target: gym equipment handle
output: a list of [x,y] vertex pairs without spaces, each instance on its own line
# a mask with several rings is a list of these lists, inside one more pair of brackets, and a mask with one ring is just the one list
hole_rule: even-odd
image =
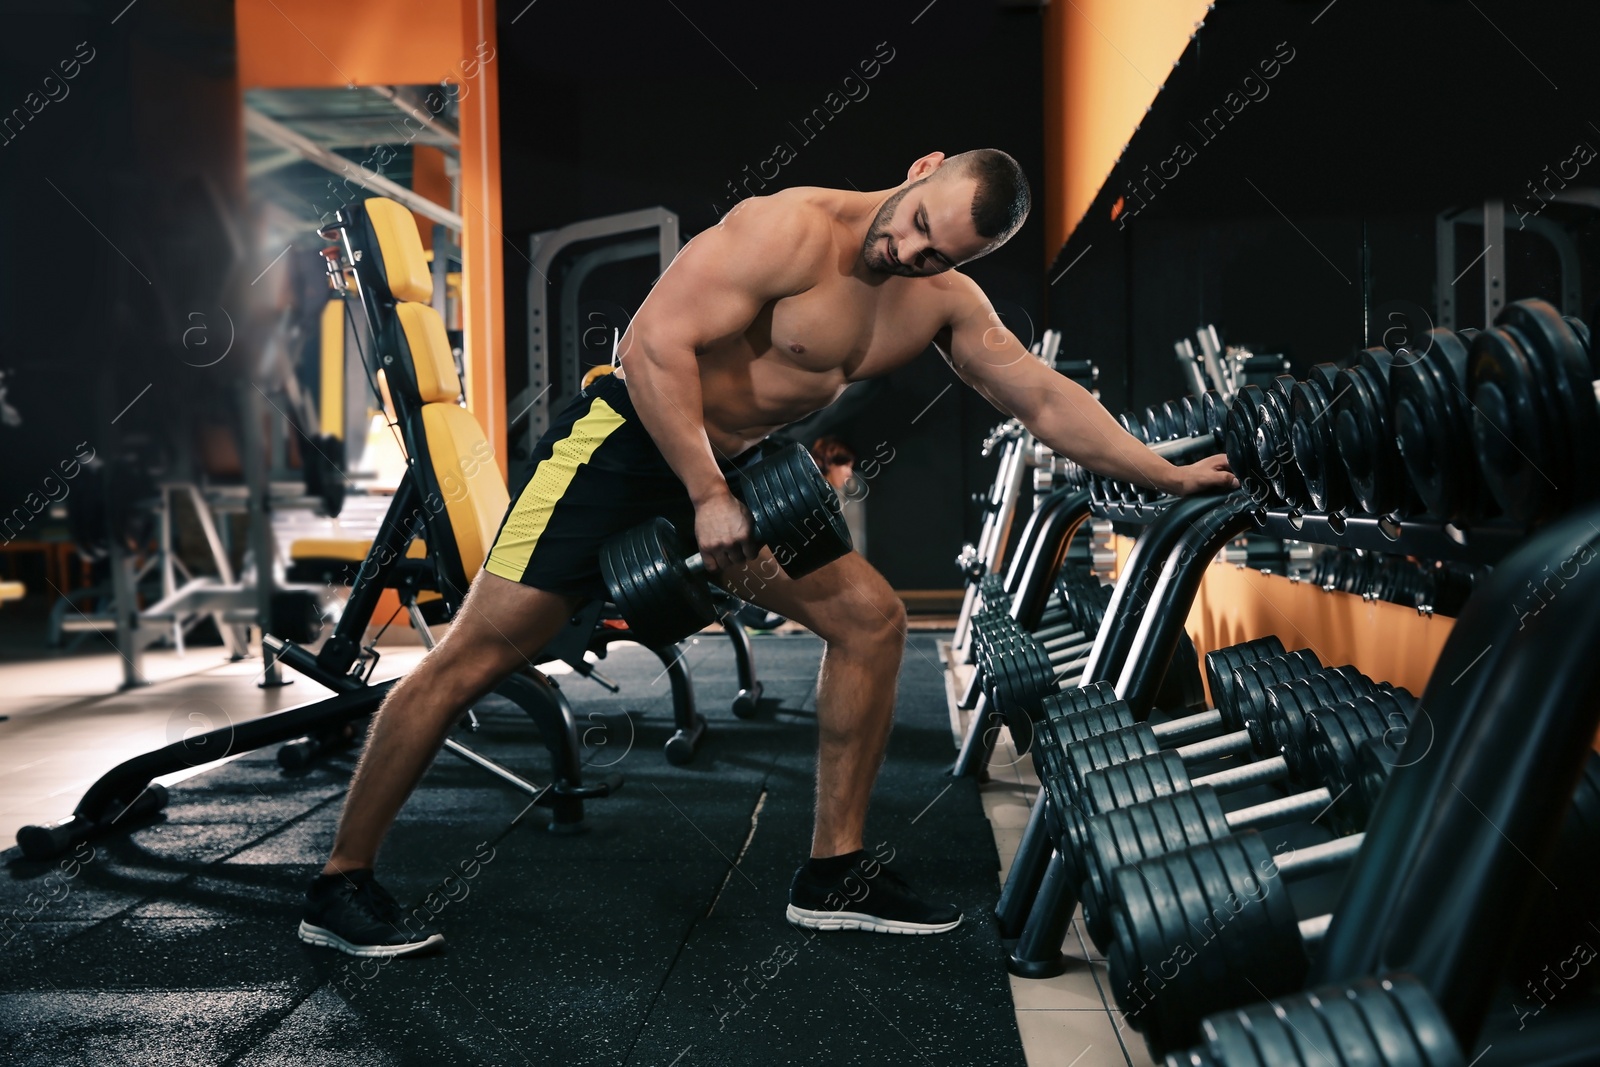
[[1214,454],[1218,449],[1215,437],[1209,433],[1180,438],[1148,444],[1148,448],[1157,455],[1170,461],[1198,459]]

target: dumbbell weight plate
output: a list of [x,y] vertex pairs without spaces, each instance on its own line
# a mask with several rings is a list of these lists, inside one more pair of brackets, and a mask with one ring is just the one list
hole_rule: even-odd
[[1166,400],[1161,406],[1160,411],[1169,437],[1174,439],[1186,436],[1187,424],[1185,413],[1183,408],[1177,400]]
[[1479,507],[1479,476],[1475,462],[1469,460],[1472,438],[1471,423],[1467,407],[1467,348],[1461,337],[1451,330],[1436,328],[1427,333],[1424,347],[1414,359],[1398,361],[1391,371],[1390,390],[1397,447],[1415,489],[1429,513],[1447,521],[1460,521],[1474,517]]
[[[1370,1035],[1378,1055],[1377,1063],[1396,1067],[1425,1067],[1422,1057],[1416,1046],[1416,1040],[1405,1020],[1395,1005],[1385,999],[1370,998],[1365,1000],[1349,996],[1342,992],[1333,995],[1313,993],[1314,1004],[1325,1005],[1337,1004],[1353,1014],[1352,1024],[1361,1027]],[[1324,1017],[1337,1018],[1335,1013],[1323,1010]]]
[[1349,504],[1350,496],[1348,482],[1337,456],[1333,435],[1333,425],[1329,408],[1339,367],[1326,363],[1313,366],[1307,380],[1296,384],[1291,394],[1290,427],[1291,450],[1306,486],[1306,493],[1313,507],[1325,512],[1341,511]]
[[[1207,1067],[1353,1067],[1358,1063],[1368,1067],[1462,1067],[1465,1060],[1437,1004],[1417,980],[1408,976],[1361,980],[1349,986],[1322,987],[1208,1016],[1201,1024],[1203,1046],[1167,1058],[1167,1067],[1203,1064]],[[1370,1035],[1375,1051],[1372,1058],[1355,1059],[1343,1053],[1331,1031],[1347,1027],[1351,1032]]]
[[[1116,936],[1109,955],[1112,991],[1131,1022],[1158,1051],[1195,1041],[1197,1021],[1208,1012],[1231,1007],[1243,1000],[1282,995],[1302,986],[1309,967],[1292,906],[1276,880],[1276,865],[1258,834],[1247,832],[1118,869],[1112,875],[1111,905]],[[1156,973],[1178,945],[1188,945],[1193,957],[1168,977],[1165,970],[1159,972],[1163,984],[1143,1005],[1133,1000],[1146,973]],[[1204,896],[1191,911],[1177,912],[1180,901],[1172,881],[1190,871],[1200,872]]]
[[1294,462],[1291,425],[1294,379],[1286,374],[1274,378],[1271,387],[1263,390],[1261,407],[1258,413],[1256,451],[1259,468],[1272,486],[1274,493],[1292,506],[1303,509],[1311,506],[1302,475]]
[[1227,414],[1227,403],[1219,392],[1209,388],[1201,397],[1201,407],[1202,421],[1205,428],[1219,443],[1223,441]]
[[[1287,1033],[1280,1032],[1293,1046],[1295,1057],[1288,1062],[1313,1063],[1317,1058],[1337,1057],[1339,1044],[1327,1021],[1311,998],[1291,997],[1283,998],[1284,1009],[1283,1019],[1289,1029]],[[1370,1059],[1354,1061],[1358,1063],[1375,1063]],[[1341,1062],[1336,1058],[1331,1063]]]
[[758,539],[769,545],[783,570],[792,578],[800,578],[841,557],[852,549],[848,527],[843,519],[840,500],[804,447],[796,443],[777,448],[746,474],[747,506],[751,508]]
[[691,573],[685,562],[693,549],[666,518],[657,518],[609,539],[601,545],[600,560],[603,578],[619,610],[636,639],[651,648],[667,647],[714,622],[717,617],[708,582],[703,573]]
[[[1084,819],[1081,808],[1078,814],[1082,824],[1075,828],[1082,841],[1081,858],[1083,883],[1080,893],[1086,928],[1096,946],[1107,947],[1114,932],[1105,902],[1110,873],[1127,864],[1233,834],[1215,790],[1208,789],[1176,791],[1169,780],[1167,791],[1144,796],[1143,788],[1115,806],[1099,808],[1083,805],[1095,813]],[[1104,782],[1108,776],[1093,776]]]
[[1265,504],[1273,496],[1270,484],[1260,469],[1256,449],[1256,437],[1259,426],[1259,411],[1262,399],[1262,391],[1259,386],[1247,385],[1240,389],[1227,413],[1222,442],[1231,470],[1254,501]]
[[1337,452],[1349,481],[1355,504],[1369,515],[1384,515],[1398,510],[1404,502],[1406,485],[1404,471],[1389,423],[1387,379],[1396,357],[1385,348],[1370,348],[1362,351],[1358,366],[1342,371],[1336,380],[1337,390],[1331,402]]
[[1600,495],[1600,477],[1593,449],[1580,443],[1600,441],[1600,410],[1597,406],[1588,355],[1573,328],[1547,302],[1529,299],[1511,303],[1497,319],[1529,341],[1528,354],[1540,365],[1541,377],[1564,419],[1553,436],[1562,444],[1562,474],[1553,475],[1568,502],[1585,501]]
[[1245,663],[1284,655],[1286,651],[1280,640],[1273,634],[1238,644],[1211,651],[1204,658],[1204,669],[1213,705],[1220,707],[1233,703],[1234,670]]
[[[1316,710],[1348,701],[1377,690],[1380,686],[1351,666],[1342,666],[1270,686],[1264,694],[1269,711],[1248,724],[1254,746],[1258,752],[1272,751],[1285,753],[1303,748],[1309,718]],[[1271,729],[1270,741],[1261,731]]]
[[1208,432],[1201,402],[1197,397],[1186,395],[1173,402],[1180,418],[1181,436],[1199,436]]
[[1479,464],[1489,490],[1504,511],[1512,517],[1526,522],[1552,510],[1555,491],[1542,471],[1553,468],[1553,443],[1548,437],[1549,418],[1534,380],[1535,370],[1514,332],[1497,327],[1482,331],[1474,341],[1470,355],[1469,373],[1474,407],[1473,433]]
[[1058,718],[1116,702],[1118,698],[1113,685],[1107,681],[1099,681],[1086,686],[1073,687],[1049,695],[1041,702],[1041,713],[1048,718]]

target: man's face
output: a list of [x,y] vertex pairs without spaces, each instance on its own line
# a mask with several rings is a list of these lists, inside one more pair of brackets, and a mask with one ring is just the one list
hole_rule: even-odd
[[976,182],[965,177],[942,177],[936,174],[916,182],[895,193],[877,213],[863,243],[863,258],[870,271],[915,278],[937,274],[984,254],[994,242],[978,235],[970,217]]

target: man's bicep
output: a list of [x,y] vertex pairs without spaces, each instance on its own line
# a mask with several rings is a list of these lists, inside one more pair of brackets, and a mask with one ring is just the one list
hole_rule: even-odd
[[984,300],[983,305],[972,307],[948,326],[948,344],[940,345],[952,367],[962,379],[1002,412],[1022,417],[1038,403],[1040,390],[1046,385],[1038,372],[1045,369],[1036,357],[1025,348]]

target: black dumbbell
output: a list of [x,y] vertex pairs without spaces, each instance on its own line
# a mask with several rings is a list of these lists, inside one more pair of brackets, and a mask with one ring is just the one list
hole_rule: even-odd
[[1445,1016],[1425,987],[1410,975],[1363,980],[1348,986],[1327,986],[1208,1016],[1199,1024],[1203,1042],[1195,1048],[1167,1055],[1164,1067],[1463,1067],[1466,1061]]
[[[1403,727],[1415,704],[1409,692],[1379,691],[1360,699],[1321,709],[1311,717],[1327,720],[1318,735],[1308,737],[1293,766],[1281,756],[1191,779],[1183,765],[1158,754],[1088,775],[1080,807],[1065,820],[1067,837],[1077,851],[1086,927],[1093,941],[1104,950],[1113,936],[1108,900],[1111,873],[1120,867],[1240,830],[1280,825],[1313,817],[1341,834],[1364,830],[1389,765],[1374,768],[1363,762],[1361,744],[1367,740],[1391,738],[1397,715]],[[1320,784],[1304,791],[1224,814],[1218,795],[1285,778]]]
[[[1001,688],[1001,700],[1032,709],[1034,696],[1050,692],[1046,679],[1059,676],[1064,682],[1075,680],[1069,671],[1061,670],[1062,665],[1092,647],[1094,633],[1098,631],[1109,598],[1099,587],[1077,586],[1064,581],[1057,583],[1055,603],[1043,616],[1052,624],[1030,634],[1004,611],[974,620],[967,658],[976,666],[959,706],[965,711],[975,708],[979,693],[993,687]],[[1046,655],[1042,662],[1026,639],[1030,636],[1043,639]]]
[[1415,349],[1406,349],[1390,371],[1390,388],[1393,424],[1397,447],[1414,488],[1429,514],[1445,521],[1457,523],[1477,517],[1482,506],[1481,480],[1476,464],[1464,460],[1472,451],[1472,417],[1467,377],[1468,345],[1478,331],[1429,330]]
[[1389,383],[1396,356],[1383,347],[1373,347],[1361,351],[1355,365],[1338,373],[1331,403],[1337,452],[1351,488],[1354,506],[1370,515],[1386,515],[1400,510],[1407,502],[1410,485],[1396,446],[1389,415]]
[[[965,659],[975,665],[966,689],[958,705],[962,710],[972,710],[986,683],[985,673],[989,668],[988,658],[992,648],[1016,644],[1029,634],[1007,613],[998,611],[993,614],[974,615]],[[1043,642],[1048,652],[1092,641],[1092,637],[1078,628],[1073,616],[1061,609],[1053,609],[1043,615],[1048,624],[1030,635]]]
[[1200,397],[1201,419],[1204,429],[1220,442],[1224,439],[1227,412],[1229,404],[1227,399],[1215,389],[1208,389]]
[[1014,627],[1017,632],[1028,633],[1045,643],[1084,632],[1074,614],[1061,607],[1053,606],[1042,612],[1038,626],[1030,630],[1024,628],[1010,615],[1010,604],[1002,606],[986,607],[972,615],[972,627],[976,630],[987,630],[993,633],[1010,632]]
[[[1229,723],[1239,721],[1234,717],[1233,706],[1237,669],[1249,664],[1289,657],[1277,636],[1268,636],[1210,652],[1204,659],[1206,675],[1214,702],[1213,708],[1150,726],[1158,745],[1180,744],[1191,739],[1227,729]],[[1089,716],[1074,718],[1062,711],[1048,715],[1050,727],[1040,749],[1045,759],[1052,759],[1067,747],[1096,736],[1135,725],[1131,710],[1123,703]],[[1292,655],[1291,673],[1308,673],[1320,667],[1312,653]]]
[[109,798],[97,814],[75,813],[63,819],[44,824],[24,826],[17,831],[17,843],[23,855],[31,859],[50,859],[61,855],[93,837],[106,833],[119,826],[124,829],[165,809],[169,800],[168,789],[160,783],[151,782],[130,798],[120,797]]
[[[1327,916],[1300,921],[1281,883],[1339,869],[1356,856],[1365,834],[1353,835],[1274,857],[1257,831],[1246,830],[1222,839],[1185,848],[1112,872],[1111,917],[1116,930],[1109,956],[1111,985],[1119,1006],[1156,1052],[1191,1043],[1198,1036],[1195,1027],[1203,1015],[1261,997],[1272,998],[1302,987],[1309,967],[1306,945],[1319,942],[1327,927]],[[1174,957],[1185,960],[1167,981],[1163,975]]]
[[1290,431],[1292,453],[1305,485],[1307,498],[1313,508],[1328,513],[1342,512],[1350,503],[1351,495],[1347,477],[1337,455],[1330,406],[1337,393],[1337,379],[1340,369],[1334,363],[1314,364],[1306,380],[1296,384],[1291,394]]
[[1596,404],[1595,381],[1597,376],[1580,322],[1563,319],[1549,303],[1531,299],[1512,302],[1497,317],[1495,326],[1477,335],[1470,348],[1467,374],[1474,407],[1474,432],[1478,462],[1490,493],[1510,517],[1533,522],[1600,495],[1600,461],[1590,443],[1600,439],[1600,410]]
[[1189,737],[1202,730],[1221,728],[1217,736],[1189,743],[1176,750],[1176,757],[1186,763],[1200,763],[1251,750],[1251,724],[1267,714],[1266,689],[1278,683],[1324,670],[1314,653],[1308,649],[1240,665],[1234,669],[1234,681],[1213,709],[1160,724],[1138,723],[1085,737],[1078,731],[1071,742],[1060,737],[1065,775],[1060,781],[1070,800],[1079,794],[1084,774],[1128,760],[1155,754],[1176,737]]
[[1278,375],[1260,393],[1255,446],[1257,468],[1277,497],[1294,507],[1305,509],[1311,506],[1304,479],[1294,459],[1291,424],[1293,391],[1297,383],[1290,375]]
[[[1109,959],[1113,992],[1130,1021],[1157,1051],[1193,1042],[1198,1019],[1210,1012],[1288,994],[1301,987],[1310,968],[1310,954],[1329,928],[1331,914],[1300,919],[1283,884],[1341,868],[1357,855],[1365,836],[1360,833],[1274,856],[1257,831],[1249,830],[1218,840],[1184,848],[1113,872],[1110,877],[1109,906],[1115,931]],[[1360,745],[1355,787],[1379,792],[1395,753],[1371,738]],[[1350,762],[1349,752],[1338,753],[1320,718],[1310,727],[1314,744],[1324,751],[1319,760]],[[1597,842],[1586,838],[1557,858],[1561,864],[1590,865]],[[1188,960],[1156,989],[1145,976],[1160,973],[1174,951]],[[1600,760],[1591,758],[1584,777],[1600,775]]]
[[978,664],[984,690],[996,710],[1008,715],[1015,713],[1033,719],[1040,715],[1043,700],[1050,695],[1076,686],[1092,649],[1093,639],[1053,655],[1041,645],[1025,637],[1021,640],[986,647],[984,657]]
[[[659,517],[607,540],[601,547],[600,566],[609,594],[638,641],[652,647],[667,647],[714,622],[716,614],[702,557],[670,521]],[[803,577],[849,552],[852,545],[838,496],[804,446],[794,443],[773,447],[768,454],[734,479],[730,485],[752,515],[754,540],[772,550],[777,563],[791,578]]]
[[1269,477],[1261,468],[1256,445],[1260,411],[1264,400],[1263,390],[1258,385],[1246,385],[1239,390],[1227,412],[1222,442],[1232,471],[1244,489],[1259,503],[1269,503],[1274,497]]

